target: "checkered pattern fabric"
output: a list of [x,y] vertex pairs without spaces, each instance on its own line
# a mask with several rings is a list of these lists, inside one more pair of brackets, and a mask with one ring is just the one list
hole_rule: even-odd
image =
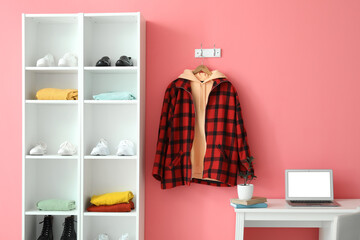
[[249,168],[243,161],[250,156],[250,151],[247,142],[247,135],[244,126],[239,99],[236,90],[228,80],[224,79],[215,79],[213,85],[208,101],[206,109],[205,129],[206,135],[207,147],[204,159],[203,179],[192,179],[190,153],[194,136],[195,116],[195,108],[192,99],[190,81],[182,79],[177,79],[170,84],[165,93],[160,122],[156,153],[152,175],[161,182],[161,189],[167,189],[182,185],[189,185],[193,182],[217,186],[236,186],[239,171],[244,171]]

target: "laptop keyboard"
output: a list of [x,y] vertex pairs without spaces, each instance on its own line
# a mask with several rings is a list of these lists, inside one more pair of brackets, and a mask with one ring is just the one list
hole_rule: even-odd
[[326,200],[290,200],[291,203],[316,203],[314,204],[321,203],[331,203],[334,201]]

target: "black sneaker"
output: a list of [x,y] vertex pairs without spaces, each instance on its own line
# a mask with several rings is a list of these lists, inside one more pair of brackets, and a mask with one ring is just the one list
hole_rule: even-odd
[[121,56],[119,60],[116,62],[116,66],[133,66],[133,60],[132,62],[131,57],[123,56]]
[[111,61],[109,57],[107,56],[102,57],[99,61],[98,59],[98,62],[96,64],[96,66],[102,67],[107,66],[111,66]]
[[65,219],[63,232],[60,240],[76,240],[77,238],[75,230],[74,221],[74,216],[69,216],[71,217],[66,217]]
[[52,218],[54,218],[50,215],[46,216],[45,215],[44,220],[39,224],[43,223],[43,226],[41,234],[38,238],[37,240],[53,240],[52,222]]

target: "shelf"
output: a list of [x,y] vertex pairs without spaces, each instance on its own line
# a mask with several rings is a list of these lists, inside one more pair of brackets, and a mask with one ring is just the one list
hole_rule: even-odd
[[118,156],[114,155],[104,156],[97,156],[88,155],[84,156],[84,159],[99,160],[108,160],[106,159],[111,160],[136,160],[137,158],[137,156]]
[[77,104],[78,102],[78,100],[26,100],[25,102],[28,104],[69,104],[69,105],[73,104]]
[[75,209],[76,210],[66,211],[41,211],[37,209],[31,209],[33,210],[25,211],[25,215],[66,215],[77,215],[78,213],[79,212]]
[[109,216],[118,217],[135,217],[137,215],[135,210],[134,210],[130,212],[89,212],[85,211],[84,213],[84,217],[85,216],[100,217],[98,216],[105,217]]
[[87,104],[119,104],[130,105],[134,104],[134,105],[138,103],[138,100],[84,100],[84,103]]
[[137,66],[131,67],[118,67],[112,66],[110,67],[84,67],[84,70],[89,72],[96,73],[135,73],[138,71],[138,67]]
[[75,160],[79,157],[76,155],[72,156],[68,156],[52,155],[26,155],[25,159],[60,159],[58,160],[65,159],[73,159]]
[[77,73],[78,71],[78,67],[26,67],[25,70],[28,71],[39,73]]

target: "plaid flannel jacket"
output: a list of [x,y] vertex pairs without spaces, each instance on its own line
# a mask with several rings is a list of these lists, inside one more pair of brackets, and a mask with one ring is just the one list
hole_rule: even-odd
[[167,189],[182,185],[188,185],[192,182],[218,186],[236,186],[239,171],[244,171],[249,167],[242,162],[251,155],[247,141],[247,135],[244,127],[239,99],[236,90],[227,79],[215,79],[208,100],[206,111],[205,127],[207,147],[204,159],[203,178],[210,178],[218,181],[198,179],[192,179],[190,153],[194,136],[195,116],[195,109],[192,98],[190,81],[183,79],[177,79],[170,84],[165,93],[161,114],[155,160],[152,173],[155,178],[161,182],[161,189]]

